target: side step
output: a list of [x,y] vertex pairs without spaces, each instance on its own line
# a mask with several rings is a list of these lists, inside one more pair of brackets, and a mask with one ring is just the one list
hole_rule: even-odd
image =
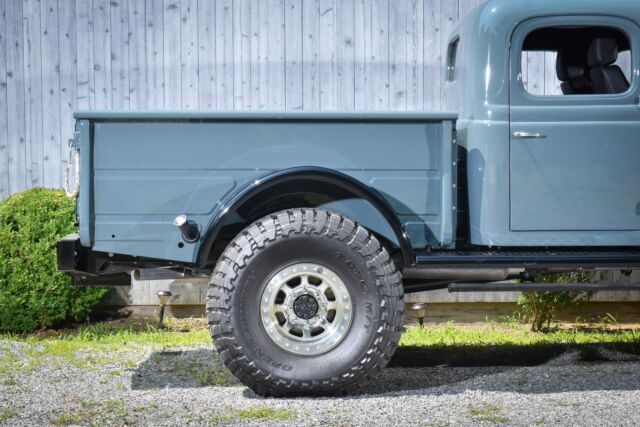
[[416,267],[473,267],[478,268],[491,267],[548,268],[640,268],[640,250],[634,249],[606,250],[590,250],[549,249],[545,250],[514,250],[506,251],[502,250],[472,251],[434,251],[427,253],[416,253]]
[[492,282],[491,282],[486,283],[453,283],[448,285],[449,292],[524,292],[555,291],[585,292],[592,291],[617,291],[640,290],[640,283],[537,283]]

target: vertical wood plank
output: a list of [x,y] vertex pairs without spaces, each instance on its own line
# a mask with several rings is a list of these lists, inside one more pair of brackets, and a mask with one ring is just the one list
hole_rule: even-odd
[[58,1],[46,1],[41,3],[41,56],[43,65],[42,74],[42,90],[41,95],[42,108],[46,115],[43,119],[42,125],[43,139],[43,186],[47,188],[59,188],[62,182],[61,142],[60,119],[60,64],[59,25],[59,12]]
[[440,30],[440,0],[425,0],[424,13],[424,96],[424,110],[439,110],[441,105],[440,100],[440,88],[442,84],[442,72],[440,60],[441,31]]
[[245,110],[250,109],[251,103],[251,80],[250,76],[251,70],[250,64],[251,58],[251,25],[250,0],[234,0],[233,7],[234,33],[233,31],[234,41],[234,104],[233,108],[236,110]]
[[76,27],[76,38],[77,60],[76,79],[77,107],[80,109],[88,109],[93,107],[94,91],[94,74],[93,37],[94,33],[93,28],[93,4],[92,0],[76,0],[76,9],[75,13]]
[[128,34],[129,30],[128,15],[128,0],[110,0],[111,48],[111,86],[112,108],[122,110],[129,109],[129,63]]
[[[77,65],[76,22],[76,9],[75,1],[59,1],[59,24],[58,33],[60,57],[60,96],[59,100],[60,120],[59,119],[61,140],[59,145],[60,159],[59,167],[63,170],[68,160],[68,140],[72,138],[74,130],[74,125],[73,112],[77,104],[77,89],[76,85],[77,79],[76,69]],[[59,182],[56,187],[61,187],[63,183]]]
[[373,0],[371,17],[372,21],[372,81],[370,82],[371,96],[372,104],[368,107],[374,110],[388,110],[390,105],[389,88],[389,67],[390,63],[389,58],[389,0]]
[[146,34],[145,29],[146,23],[145,0],[129,0],[128,9],[128,14],[129,30],[127,35],[129,51],[129,104],[131,109],[147,109],[146,73]]
[[[452,35],[452,31],[458,20],[458,3],[454,0],[441,0],[440,21],[440,28],[441,32],[440,43],[440,51],[438,57],[440,70],[444,70],[446,61],[449,39]],[[440,109],[445,105],[445,93],[443,89],[444,83],[444,78],[443,71],[440,72],[441,79],[437,82],[440,93]]]
[[370,71],[369,67],[370,55],[370,46],[371,42],[370,33],[371,24],[370,17],[370,1],[366,0],[355,0],[354,11],[354,90],[354,106],[355,110],[365,110],[368,104],[368,94],[369,96],[368,83],[370,80]]
[[407,31],[407,109],[414,111],[424,109],[424,67],[423,63],[424,53],[424,2],[421,0],[410,0],[408,12]]
[[181,44],[180,21],[180,0],[164,0],[163,24],[164,70],[164,109],[179,109],[181,106],[181,83],[180,48]]
[[8,131],[8,114],[7,107],[8,103],[7,94],[7,28],[5,6],[5,2],[0,2],[0,200],[9,195],[9,172]]
[[521,57],[521,74],[520,78],[524,88],[528,88],[528,65],[529,61],[528,59],[528,55],[526,52],[522,52]]
[[180,24],[181,40],[181,105],[182,109],[190,110],[198,108],[198,40],[197,15],[198,13],[197,0],[181,0],[181,20]]
[[220,0],[216,2],[216,23],[215,27],[217,88],[216,92],[217,100],[217,109],[222,110],[232,110],[234,103],[233,97],[234,93],[234,82],[233,53],[234,49],[233,38],[233,4],[232,0]]
[[42,84],[41,29],[41,5],[40,0],[25,0],[23,13],[24,55],[24,85],[26,105],[25,111],[26,137],[26,161],[27,187],[44,186],[44,175],[43,156],[44,152],[43,135]]
[[260,105],[260,36],[260,29],[259,4],[260,0],[250,0],[250,26],[251,30],[250,45],[250,97],[250,109],[258,109]]
[[355,74],[354,25],[354,1],[336,1],[336,24],[337,40],[336,63],[337,80],[336,84],[337,96],[335,107],[339,110],[353,110],[355,107],[355,94],[354,79]]
[[544,56],[545,68],[545,84],[544,82],[545,90],[545,95],[561,95],[562,93],[559,80],[557,79],[556,68],[555,64],[557,55],[556,52],[546,52]]
[[93,26],[94,36],[93,40],[94,62],[93,66],[95,87],[91,104],[93,109],[107,109],[112,107],[111,52],[111,25],[110,0],[93,0]]
[[240,29],[242,33],[242,42],[240,45],[241,54],[240,55],[240,71],[242,86],[241,85],[242,98],[241,107],[243,110],[247,110],[251,109],[251,23],[251,0],[240,0]]
[[390,110],[407,110],[407,59],[408,55],[407,48],[407,36],[408,24],[407,20],[408,10],[408,0],[397,0],[390,3],[390,18],[389,50],[390,72],[389,80],[390,106]]
[[285,109],[290,110],[299,110],[303,108],[303,42],[302,19],[302,9],[300,0],[286,0],[285,3],[285,76]]
[[257,84],[258,88],[258,100],[257,109],[264,109],[268,108],[268,92],[267,88],[269,84],[268,76],[270,56],[269,47],[268,9],[268,2],[265,0],[259,0],[258,3],[258,26],[259,30],[258,49],[258,80]]
[[545,90],[544,83],[545,67],[544,56],[544,52],[532,51],[528,53],[528,82],[527,89],[530,93],[538,95],[543,95]]
[[336,19],[335,15],[336,7],[334,0],[320,0],[320,16],[319,61],[320,65],[319,69],[320,85],[320,110],[335,110],[337,105],[337,82],[336,75],[337,71],[336,62],[336,55],[337,45],[335,23]]
[[145,88],[147,104],[146,107],[153,109],[160,109],[164,108],[165,102],[164,97],[165,93],[164,72],[164,3],[157,0],[145,0],[145,17],[146,21],[145,32],[146,53],[145,54],[146,63],[145,82]]
[[199,88],[198,69],[198,29],[197,25],[198,7],[197,0],[182,0],[181,3],[181,72],[182,84],[181,89],[182,109],[197,109],[199,105],[199,99],[198,92]]
[[210,1],[201,1],[198,5],[198,41],[199,45],[198,60],[198,64],[199,78],[198,83],[199,91],[199,105],[201,109],[216,109],[216,53],[215,30],[216,21],[215,14],[215,3]]
[[627,50],[619,53],[618,58],[615,64],[619,66],[625,75],[628,81],[631,82],[632,78],[632,72],[631,51]]
[[284,109],[285,105],[284,93],[285,89],[284,73],[285,68],[284,57],[284,0],[267,0],[268,6],[268,36],[269,50],[268,73],[268,84],[267,88],[268,108],[271,110],[279,110]]
[[303,4],[302,17],[303,45],[302,49],[303,61],[303,109],[308,110],[320,110],[320,90],[319,67],[319,0],[304,0]]

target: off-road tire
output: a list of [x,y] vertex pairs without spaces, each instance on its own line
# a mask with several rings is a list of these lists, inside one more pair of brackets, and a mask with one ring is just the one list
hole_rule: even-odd
[[[220,257],[212,274],[207,300],[207,313],[210,332],[215,346],[227,368],[243,383],[261,396],[323,395],[342,395],[355,393],[386,366],[395,351],[402,330],[404,306],[401,276],[388,252],[368,230],[342,215],[318,209],[291,209],[266,216],[246,228],[230,243]],[[350,328],[342,341],[325,353],[313,356],[292,354],[277,346],[259,321],[259,307],[261,294],[272,272],[295,262],[321,262],[341,275],[353,298],[353,320]]]

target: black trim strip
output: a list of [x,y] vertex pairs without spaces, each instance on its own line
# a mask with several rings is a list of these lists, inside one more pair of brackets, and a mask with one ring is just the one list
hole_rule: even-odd
[[617,251],[566,251],[560,250],[548,251],[542,250],[538,251],[532,250],[517,252],[512,251],[508,252],[441,252],[429,254],[417,254],[416,259],[416,266],[433,266],[448,267],[463,266],[512,267],[533,268],[537,267],[546,268],[569,268],[584,267],[593,268],[597,267],[612,268],[640,268],[640,251],[630,249]]
[[455,283],[449,284],[448,288],[449,292],[528,292],[551,291],[581,292],[600,291],[617,291],[640,290],[640,283],[541,283],[522,283],[500,282],[490,282],[488,283]]

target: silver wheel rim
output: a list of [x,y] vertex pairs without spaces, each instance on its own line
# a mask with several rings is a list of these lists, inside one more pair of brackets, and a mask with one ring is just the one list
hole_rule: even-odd
[[298,263],[282,269],[271,277],[261,297],[260,312],[262,323],[268,335],[278,346],[291,353],[303,355],[317,355],[328,351],[337,345],[345,336],[350,328],[353,310],[350,294],[342,279],[333,271],[323,266],[312,263]]

